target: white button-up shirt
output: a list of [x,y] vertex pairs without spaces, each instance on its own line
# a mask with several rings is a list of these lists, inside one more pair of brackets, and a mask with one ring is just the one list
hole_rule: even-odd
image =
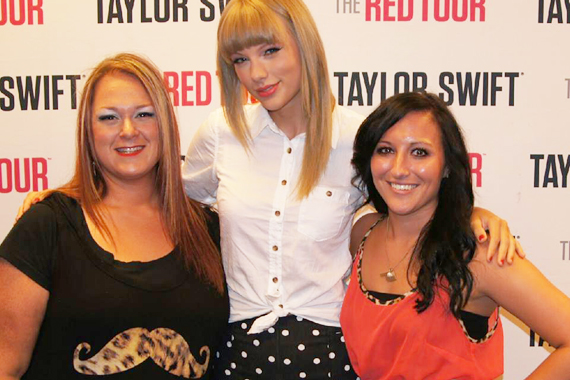
[[252,137],[251,152],[247,152],[233,134],[228,126],[222,109],[213,112],[197,132],[189,148],[183,167],[185,192],[194,199],[209,204],[217,203],[220,218],[222,255],[231,305],[230,322],[263,316],[252,325],[251,333],[261,332],[273,325],[279,317],[291,314],[328,326],[339,326],[339,315],[345,291],[344,279],[350,271],[351,259],[348,246],[353,214],[362,202],[362,193],[350,183],[354,174],[350,163],[354,136],[364,116],[338,106],[334,110],[332,148],[327,168],[319,183],[308,197],[298,201],[296,187],[302,164],[305,134],[301,134],[290,140],[276,125],[263,107],[258,104],[246,106],[246,114]]

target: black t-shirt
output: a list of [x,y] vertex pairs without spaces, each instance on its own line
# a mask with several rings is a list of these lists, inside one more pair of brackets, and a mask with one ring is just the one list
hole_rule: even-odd
[[[173,379],[190,378],[209,379],[211,366],[218,342],[226,328],[229,314],[229,301],[226,293],[222,296],[186,269],[177,249],[164,257],[150,262],[119,262],[96,244],[89,232],[80,206],[72,198],[56,193],[44,201],[32,207],[13,228],[0,247],[0,255],[50,293],[46,311],[29,367],[23,379],[94,379],[93,375],[107,375],[106,379]],[[212,236],[219,240],[217,217],[212,213],[209,225]]]

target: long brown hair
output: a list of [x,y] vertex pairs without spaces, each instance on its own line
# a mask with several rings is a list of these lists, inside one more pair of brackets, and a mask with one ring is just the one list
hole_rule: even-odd
[[219,253],[209,234],[204,211],[199,203],[188,198],[184,193],[181,175],[179,130],[173,107],[161,73],[153,63],[137,54],[122,53],[105,59],[96,66],[87,80],[80,100],[77,120],[76,161],[74,176],[68,183],[57,190],[79,201],[88,216],[102,233],[112,241],[112,237],[102,209],[102,201],[107,191],[107,185],[101,171],[100,164],[95,153],[92,128],[92,104],[97,84],[106,75],[117,72],[129,75],[137,79],[147,91],[155,109],[159,131],[160,155],[156,168],[156,180],[155,184],[161,210],[161,216],[169,237],[178,247],[188,268],[194,270],[198,276],[222,293],[224,288],[224,276]]
[[[438,204],[433,216],[421,231],[413,251],[408,271],[408,276],[413,268],[412,263],[416,263],[420,266],[416,282],[418,292],[422,297],[416,301],[417,312],[423,312],[430,306],[437,295],[435,288],[441,286],[448,292],[450,299],[450,310],[458,319],[460,310],[466,305],[473,288],[473,276],[468,266],[475,254],[476,242],[470,224],[470,219],[473,208],[474,198],[468,154],[462,132],[455,118],[447,106],[437,95],[429,93],[401,93],[386,99],[366,119],[359,128],[354,143],[354,153],[352,161],[356,174],[354,181],[368,196],[367,202],[373,205],[377,211],[384,214],[388,214],[388,206],[375,186],[371,168],[371,159],[382,136],[397,123],[413,112],[428,112],[439,128],[445,158],[446,176],[442,179],[438,194]],[[441,283],[442,276],[448,284]]]
[[[302,73],[301,86],[301,94],[304,116],[309,120],[307,131],[302,168],[297,191],[300,198],[306,197],[318,183],[327,166],[331,149],[332,133],[332,113],[336,104],[330,87],[327,63],[323,45],[315,23],[305,4],[300,0],[233,0],[224,8],[218,29],[218,44],[217,61],[221,91],[221,98],[227,120],[236,137],[247,151],[252,140],[246,121],[243,106],[245,102],[245,92],[235,72],[230,56],[239,50],[262,43],[274,43],[283,40],[287,32],[295,39],[300,52]],[[283,21],[287,30],[282,30]]]

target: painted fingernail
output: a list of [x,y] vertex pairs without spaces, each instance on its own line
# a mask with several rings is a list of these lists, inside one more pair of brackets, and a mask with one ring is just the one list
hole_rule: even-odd
[[483,240],[485,236],[485,235],[482,234],[478,237],[479,241],[483,241]]
[[500,259],[502,260],[499,260],[500,265],[503,265],[504,263],[504,259]]
[[34,198],[34,203],[35,203],[39,202],[39,198]]

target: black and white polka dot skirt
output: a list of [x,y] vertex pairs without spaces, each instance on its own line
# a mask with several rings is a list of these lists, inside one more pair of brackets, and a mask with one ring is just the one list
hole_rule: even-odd
[[246,335],[255,318],[230,324],[228,332],[215,356],[214,369],[214,380],[252,380],[256,379],[273,380],[311,379],[334,380],[354,380],[358,379],[350,364],[342,333],[340,328],[325,326],[294,316],[288,316],[279,319],[275,326],[259,334]]

